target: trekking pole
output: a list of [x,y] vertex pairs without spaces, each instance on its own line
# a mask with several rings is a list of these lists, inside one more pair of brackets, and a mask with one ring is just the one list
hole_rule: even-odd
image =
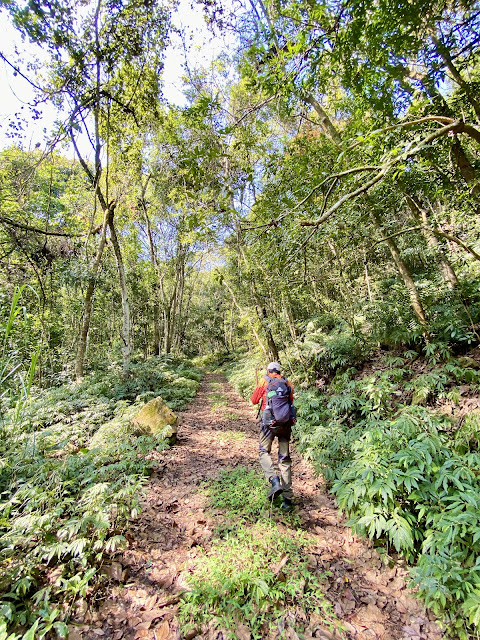
[[263,399],[262,397],[258,405],[258,411],[256,417],[257,421],[260,415],[261,411],[261,410]]

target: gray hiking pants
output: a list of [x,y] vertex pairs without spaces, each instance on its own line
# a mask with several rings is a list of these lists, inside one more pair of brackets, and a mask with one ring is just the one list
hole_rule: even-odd
[[271,452],[272,446],[275,436],[271,435],[266,435],[261,429],[259,443],[259,455],[260,463],[267,480],[278,475],[280,478],[284,497],[291,500],[293,497],[291,473],[291,461],[289,449],[289,439],[278,435],[278,473],[275,468],[271,456]]

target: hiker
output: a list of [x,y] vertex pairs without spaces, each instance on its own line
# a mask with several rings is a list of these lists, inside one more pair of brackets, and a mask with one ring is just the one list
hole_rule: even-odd
[[[268,497],[272,502],[278,495],[283,494],[282,508],[286,511],[291,511],[293,497],[291,475],[291,461],[289,447],[292,425],[295,421],[295,409],[293,405],[293,398],[294,392],[292,384],[280,375],[281,369],[279,362],[271,362],[267,368],[267,374],[262,382],[254,391],[251,396],[252,404],[258,404],[261,400],[262,417],[260,423],[259,457],[261,466],[267,479],[272,485],[268,493]],[[275,468],[270,454],[273,442],[276,436],[278,440],[278,474]]]

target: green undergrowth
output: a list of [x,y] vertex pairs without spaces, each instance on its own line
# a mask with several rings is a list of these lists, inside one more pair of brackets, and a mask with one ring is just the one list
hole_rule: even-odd
[[[332,339],[312,359],[320,366],[321,386],[306,388],[305,379],[295,378],[298,419],[294,434],[300,451],[326,479],[341,509],[346,512],[355,531],[374,540],[380,552],[402,554],[411,565],[411,581],[428,606],[439,616],[445,619],[452,637],[466,640],[480,633],[480,446],[480,369],[472,358],[453,355],[451,346],[441,342],[376,355],[364,366],[369,351],[366,347],[359,356],[358,342],[352,341],[352,355],[350,359],[346,340]],[[254,387],[252,357],[225,368],[229,379],[246,398]],[[298,362],[298,371],[302,373],[302,363]],[[327,362],[328,351],[333,358]]]
[[337,372],[327,390],[308,390],[300,393],[297,400],[299,419],[295,430],[300,450],[327,479],[341,509],[350,516],[349,524],[359,533],[374,539],[380,550],[400,552],[412,565],[411,579],[428,606],[437,614],[446,618],[453,637],[466,639],[478,633],[480,621],[480,410],[462,411],[462,398],[477,398],[480,388],[480,374],[473,360],[452,357],[446,347],[429,344],[423,354],[411,350],[378,358],[374,372],[363,373],[352,367]]
[[[0,638],[10,631],[13,639],[23,637],[28,640],[54,633],[61,636],[66,634],[66,623],[81,601],[92,597],[99,580],[98,568],[107,557],[127,544],[124,535],[128,522],[139,514],[139,499],[152,465],[146,454],[168,446],[161,433],[158,437],[135,434],[129,426],[132,417],[147,400],[161,395],[173,410],[186,405],[194,396],[202,376],[201,371],[187,361],[153,358],[147,361],[133,364],[128,378],[124,379],[117,368],[87,376],[80,385],[67,384],[48,390],[34,391],[24,404],[20,413],[13,407],[7,410],[1,422],[2,436],[0,447],[0,619],[5,621],[4,632],[0,626]],[[107,441],[95,437],[105,423],[109,428]]]
[[[222,443],[229,443],[242,441],[246,439],[246,434],[240,431],[227,430],[221,432],[216,435],[216,440]],[[229,417],[227,413],[224,417]]]
[[224,362],[221,366],[221,371],[227,378],[229,382],[237,391],[241,396],[248,400],[257,385],[257,381],[260,380],[265,373],[266,363],[260,364],[260,360],[258,356],[252,355],[241,355],[240,357],[236,357],[229,361]]
[[[295,632],[302,633],[312,612],[319,614],[328,626],[333,626],[335,619],[329,602],[324,595],[325,575],[314,572],[308,565],[308,552],[311,541],[301,529],[299,519],[293,514],[279,514],[277,506],[271,510],[266,498],[266,484],[260,473],[241,467],[225,470],[207,484],[206,489],[210,510],[218,522],[210,550],[202,552],[195,570],[188,578],[191,591],[185,593],[180,604],[179,616],[184,632],[204,626],[213,626],[231,638],[236,638],[239,624],[247,626],[253,639],[265,638],[283,618],[288,619]],[[304,615],[295,615],[300,608]]]
[[211,410],[215,412],[217,410],[228,406],[228,399],[223,393],[218,391],[214,391],[207,396],[211,406]]

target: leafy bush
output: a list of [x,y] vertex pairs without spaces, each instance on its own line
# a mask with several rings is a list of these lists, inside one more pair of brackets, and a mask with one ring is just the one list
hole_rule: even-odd
[[[87,596],[98,579],[97,568],[103,557],[127,544],[123,534],[130,519],[138,515],[140,494],[151,466],[144,455],[153,449],[161,450],[167,446],[165,439],[148,436],[135,437],[127,427],[132,416],[149,397],[161,395],[172,408],[182,407],[195,396],[202,373],[189,362],[153,358],[133,365],[128,378],[124,379],[117,367],[87,376],[80,385],[67,384],[50,390],[36,392],[25,401],[20,415],[14,402],[5,419],[0,447],[0,575],[0,616],[6,620],[8,628],[24,630],[30,627],[30,637],[41,637],[53,630],[60,635],[66,635],[65,623],[76,601]],[[112,434],[107,443],[96,440],[95,436],[100,426],[111,421]]]
[[332,328],[326,328],[322,325],[318,329],[313,322],[309,322],[306,327],[303,341],[297,345],[297,353],[289,354],[294,363],[299,358],[299,369],[307,368],[308,378],[313,381],[316,376],[332,376],[335,372],[344,370],[351,367],[360,365],[371,357],[373,346],[369,338],[360,331],[354,333],[349,325],[342,324]]
[[454,426],[452,418],[438,412],[436,403],[459,398],[458,384],[468,381],[473,391],[478,388],[479,372],[461,365],[452,357],[440,364],[437,348],[428,345],[430,368],[408,366],[412,353],[386,358],[383,364],[389,367],[362,377],[352,370],[336,376],[328,392],[310,390],[300,393],[297,402],[299,419],[295,429],[300,449],[327,478],[341,508],[350,516],[349,524],[359,533],[375,539],[386,548],[400,552],[413,563],[412,580],[427,603],[437,614],[445,614],[450,619],[454,637],[465,638],[470,637],[464,627],[465,618],[477,628],[480,623],[480,480],[478,473],[480,461],[480,421],[477,413],[468,414],[461,425]]

